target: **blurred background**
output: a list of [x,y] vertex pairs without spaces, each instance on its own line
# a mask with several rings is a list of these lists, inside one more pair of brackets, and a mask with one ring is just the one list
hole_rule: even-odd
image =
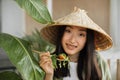
[[[112,80],[117,80],[117,75],[120,76],[120,68],[119,70],[117,69],[119,66],[117,66],[117,61],[120,66],[120,64],[120,60],[118,62],[118,59],[120,59],[120,35],[119,37],[120,27],[120,0],[43,0],[45,3],[53,19],[54,20],[61,17],[66,15],[73,11],[73,9],[75,6],[86,10],[88,14],[89,17],[106,31],[113,39],[114,44],[112,48],[109,50],[104,51],[100,52],[105,58],[108,62],[109,63],[112,76]],[[0,32],[4,33],[8,33],[15,36],[20,37],[20,38],[26,35],[31,35],[31,34],[35,29],[40,30],[44,25],[39,23],[34,20],[28,15],[26,13],[23,9],[21,9],[19,5],[13,0],[0,0]],[[12,64],[11,64],[4,51],[0,49],[0,70],[6,69],[10,69],[9,68],[14,70],[14,68]],[[119,76],[119,80],[120,80],[120,78]]]

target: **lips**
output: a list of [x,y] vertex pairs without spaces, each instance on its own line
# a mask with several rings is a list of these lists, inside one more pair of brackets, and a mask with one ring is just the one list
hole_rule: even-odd
[[77,46],[67,43],[66,42],[66,47],[70,50],[75,50],[73,49],[77,48]]

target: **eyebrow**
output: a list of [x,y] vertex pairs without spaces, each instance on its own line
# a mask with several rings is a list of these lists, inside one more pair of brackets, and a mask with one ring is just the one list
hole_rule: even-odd
[[87,29],[79,29],[79,31],[87,31]]

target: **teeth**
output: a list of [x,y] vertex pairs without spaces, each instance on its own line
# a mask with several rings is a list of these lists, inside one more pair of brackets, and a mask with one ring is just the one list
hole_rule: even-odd
[[78,46],[70,45],[72,44],[67,44],[67,46],[69,49],[73,49],[77,47]]

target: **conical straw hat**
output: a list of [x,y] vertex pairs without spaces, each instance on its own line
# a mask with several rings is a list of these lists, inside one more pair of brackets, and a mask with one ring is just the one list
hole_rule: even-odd
[[41,30],[40,32],[43,37],[44,38],[50,42],[51,43],[55,45],[56,45],[57,41],[57,32],[60,27],[64,25],[68,25],[79,26],[84,28],[88,28],[89,29],[94,30],[95,40],[95,49],[99,51],[101,50],[105,50],[111,48],[113,44],[112,41],[111,37],[100,27],[89,18],[85,10],[81,10],[81,9],[75,7],[73,12],[70,14],[57,20],[52,24],[50,24],[41,29]]

